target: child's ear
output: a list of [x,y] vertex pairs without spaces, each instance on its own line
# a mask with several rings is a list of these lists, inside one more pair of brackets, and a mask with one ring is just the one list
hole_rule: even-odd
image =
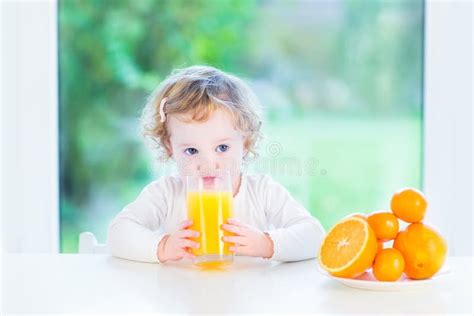
[[250,140],[247,136],[244,140],[243,145],[243,157],[247,156],[247,154],[249,153],[250,141]]
[[172,147],[170,142],[169,139],[164,142],[164,146],[167,154],[171,159],[173,155]]

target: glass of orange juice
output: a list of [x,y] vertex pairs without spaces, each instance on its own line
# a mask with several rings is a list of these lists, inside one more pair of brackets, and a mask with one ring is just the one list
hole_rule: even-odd
[[186,176],[186,192],[188,219],[192,220],[193,224],[189,229],[195,230],[200,232],[200,236],[192,239],[200,244],[199,248],[190,250],[196,257],[194,264],[203,267],[216,267],[234,262],[233,261],[233,255],[229,250],[230,243],[224,243],[222,237],[232,234],[222,230],[221,225],[227,222],[227,219],[232,216],[232,201],[233,197],[231,179],[230,173],[226,171],[217,171],[215,172],[197,175],[190,175]]

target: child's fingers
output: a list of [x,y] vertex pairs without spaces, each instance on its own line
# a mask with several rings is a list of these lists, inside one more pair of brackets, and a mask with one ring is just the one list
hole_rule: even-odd
[[222,238],[224,242],[232,243],[240,245],[247,245],[247,238],[239,236],[225,236]]
[[182,230],[186,228],[187,228],[192,225],[192,221],[190,220],[184,220],[186,221],[182,221],[178,226],[178,230]]
[[248,246],[236,245],[229,247],[229,250],[235,254],[236,255],[249,255],[249,250]]
[[246,234],[246,228],[237,226],[236,225],[222,224],[221,227],[224,230],[228,232],[230,232],[240,236],[245,236]]
[[241,221],[235,218],[230,218],[226,221],[230,224],[241,227],[246,228],[250,227],[249,226],[248,224],[244,223]]
[[199,248],[199,243],[195,242],[191,240],[185,239],[180,239],[178,243],[179,247],[182,248],[192,248],[196,249]]
[[192,260],[196,258],[196,256],[191,253],[185,251],[183,254],[183,258],[191,259]]
[[184,249],[182,249],[177,252],[178,260],[180,260],[184,258],[186,258],[192,253],[190,253]]
[[190,230],[182,230],[178,232],[177,235],[180,238],[196,238],[200,236],[200,233],[198,231]]

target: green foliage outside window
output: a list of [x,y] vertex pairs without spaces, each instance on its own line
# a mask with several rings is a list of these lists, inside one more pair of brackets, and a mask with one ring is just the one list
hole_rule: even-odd
[[78,233],[91,230],[104,243],[108,223],[123,206],[132,201],[144,186],[158,176],[168,173],[170,166],[155,163],[140,138],[138,119],[147,95],[172,69],[197,64],[211,65],[240,76],[250,83],[265,107],[264,130],[266,137],[260,147],[260,159],[246,167],[250,171],[271,173],[328,228],[338,219],[348,213],[386,208],[391,193],[400,186],[420,186],[421,155],[423,32],[423,1],[219,1],[167,1],[143,0],[137,1],[59,0],[59,15],[61,211],[61,248],[63,252],[77,252]]

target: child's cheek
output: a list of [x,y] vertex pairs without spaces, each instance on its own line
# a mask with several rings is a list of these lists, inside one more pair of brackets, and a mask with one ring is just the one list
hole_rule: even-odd
[[197,169],[197,164],[196,159],[193,159],[193,157],[187,156],[182,156],[176,158],[177,167],[179,172],[184,175],[189,174],[193,174]]
[[227,158],[227,160],[226,164],[230,167],[234,174],[235,173],[239,173],[241,169],[242,165],[242,158],[239,154],[235,154]]

